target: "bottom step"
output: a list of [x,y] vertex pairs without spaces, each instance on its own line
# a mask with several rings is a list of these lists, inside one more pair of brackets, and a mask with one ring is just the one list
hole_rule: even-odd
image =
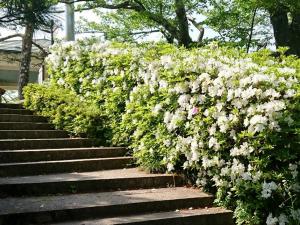
[[129,215],[133,213],[140,214],[152,212],[174,211],[177,209],[192,208],[199,208],[210,207],[213,202],[213,196],[202,192],[200,190],[180,187],[176,188],[147,189],[109,192],[92,193],[84,194],[65,195],[21,198],[6,198],[0,199],[0,224],[5,225],[12,224],[16,224],[20,225],[53,223],[57,222],[82,220],[92,218],[104,218]]
[[74,221],[65,223],[53,224],[54,225],[117,225],[178,225],[233,225],[233,216],[231,211],[220,208],[203,208],[199,209],[183,210],[178,210],[170,212],[166,212],[147,214],[129,216],[125,217],[121,217],[101,219],[97,219],[81,221]]

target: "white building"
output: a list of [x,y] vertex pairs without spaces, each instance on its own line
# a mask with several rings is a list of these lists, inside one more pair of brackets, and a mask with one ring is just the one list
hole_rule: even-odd
[[[19,77],[20,59],[20,55],[22,47],[22,40],[10,40],[8,41],[0,42],[0,87],[9,90],[17,90],[17,86]],[[29,82],[34,83],[42,82],[45,78],[45,72],[43,68],[43,57],[41,57],[41,51],[35,46],[33,46],[32,51],[32,57],[30,73]],[[51,42],[45,39],[38,39],[33,41],[46,49],[50,46]]]

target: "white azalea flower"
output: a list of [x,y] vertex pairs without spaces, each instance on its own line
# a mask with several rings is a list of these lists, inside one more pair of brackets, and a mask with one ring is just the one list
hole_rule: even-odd
[[296,72],[297,71],[293,68],[283,67],[285,68],[278,68],[279,73],[284,74],[295,74]]
[[167,81],[163,80],[160,80],[159,83],[159,87],[162,88],[167,88],[168,86],[168,85]]
[[65,84],[65,82],[63,78],[59,78],[57,82],[58,85],[62,85],[61,86]]
[[264,182],[262,186],[262,190],[261,194],[263,198],[269,198],[271,195],[273,190],[274,192],[278,187],[275,182],[271,181],[273,182],[266,183],[268,182]]
[[270,213],[267,218],[266,223],[268,225],[276,225],[278,222],[278,218],[277,217],[273,217],[272,213]]
[[284,97],[285,98],[291,98],[295,96],[296,92],[294,89],[288,89],[285,94]]
[[179,83],[175,85],[174,90],[176,93],[181,94],[187,93],[189,89],[189,84],[186,82],[181,82],[183,83]]
[[156,115],[162,110],[162,105],[161,104],[157,104],[152,110],[153,114]]
[[217,140],[216,138],[212,137],[209,139],[209,148],[212,148],[217,151],[218,150],[220,149],[220,145]]
[[170,69],[171,69],[174,63],[172,57],[169,55],[164,55],[166,56],[162,56],[161,59],[161,64],[165,67],[163,68]]
[[166,147],[170,147],[172,143],[171,140],[167,139],[168,140],[164,140],[163,142]]
[[172,114],[171,113],[167,111],[166,113],[165,111],[164,119],[164,123],[167,124],[171,121],[172,117]]
[[288,219],[286,215],[282,213],[283,214],[280,214],[278,218],[279,224],[279,225],[283,225],[288,224],[289,220],[288,222]]
[[168,163],[167,166],[167,170],[170,172],[174,170],[174,165],[172,163]]
[[257,84],[261,82],[269,82],[271,81],[269,76],[268,76],[264,74],[256,74],[252,76],[252,82],[253,84]]
[[238,177],[242,175],[245,171],[245,166],[240,162],[236,159],[234,157],[233,162],[233,163],[231,167],[231,171],[233,176],[237,176]]
[[192,149],[192,155],[191,160],[195,162],[198,162],[199,161],[200,155],[198,151],[194,149],[193,151]]
[[180,95],[178,99],[178,102],[180,106],[185,108],[189,103],[189,102],[191,98],[191,97],[190,95],[182,94],[184,95]]

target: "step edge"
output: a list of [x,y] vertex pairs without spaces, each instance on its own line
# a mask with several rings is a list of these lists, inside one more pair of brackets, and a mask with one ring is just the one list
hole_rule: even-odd
[[158,178],[156,179],[163,178],[170,178],[174,177],[174,179],[178,178],[182,178],[184,177],[180,175],[176,175],[172,176],[168,174],[162,174],[158,175],[150,174],[151,175],[136,176],[124,177],[118,176],[114,177],[110,177],[104,178],[105,177],[99,178],[95,177],[95,178],[90,177],[90,178],[78,179],[58,180],[54,181],[50,181],[30,182],[11,182],[9,183],[1,182],[2,177],[1,179],[0,177],[0,187],[6,186],[17,185],[32,185],[47,184],[51,184],[70,183],[77,182],[96,181],[104,181],[102,182],[109,181],[113,181],[118,180],[123,181],[133,179],[151,179]]
[[30,149],[12,150],[0,150],[0,154],[3,153],[20,153],[43,152],[50,152],[67,151],[81,151],[98,150],[96,151],[104,150],[102,151],[109,150],[127,150],[128,152],[128,148],[124,147],[89,147],[85,148],[63,148],[45,149]]
[[68,131],[60,130],[42,130],[36,129],[34,130],[0,130],[0,132],[66,132]]
[[43,118],[47,119],[48,118],[43,116],[37,115],[31,115],[17,114],[0,114],[0,116],[12,116],[27,117],[36,117]]
[[[55,140],[55,141],[58,139],[54,138],[47,138],[43,139],[7,139],[3,140],[5,139],[0,139],[0,142],[4,142],[7,141],[12,142],[21,141],[19,142],[24,141],[36,141],[43,140],[43,141],[47,140],[51,141],[49,140]],[[94,138],[59,138],[59,140],[97,140],[96,138],[92,139]]]
[[122,157],[118,157],[100,158],[94,158],[80,159],[64,160],[46,161],[29,162],[15,163],[0,163],[0,167],[10,166],[14,166],[31,165],[39,165],[48,164],[65,163],[72,163],[81,162],[98,161],[103,161],[120,160],[129,160],[134,158],[130,156],[124,156]]

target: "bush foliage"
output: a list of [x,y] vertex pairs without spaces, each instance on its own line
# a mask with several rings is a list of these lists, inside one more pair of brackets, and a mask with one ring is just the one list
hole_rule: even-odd
[[55,45],[47,60],[49,69],[50,79],[48,83],[43,85],[30,85],[25,90],[25,106],[49,117],[58,126],[76,134],[85,133],[89,135],[103,138],[107,145],[123,145],[130,146],[139,165],[151,171],[184,171],[198,185],[205,189],[216,193],[216,203],[233,209],[238,224],[266,224],[270,225],[299,224],[300,212],[299,185],[300,149],[300,90],[299,86],[300,72],[300,61],[290,56],[271,57],[269,51],[247,54],[235,49],[220,47],[214,44],[204,48],[188,50],[165,44],[140,44],[100,43],[90,40]]

